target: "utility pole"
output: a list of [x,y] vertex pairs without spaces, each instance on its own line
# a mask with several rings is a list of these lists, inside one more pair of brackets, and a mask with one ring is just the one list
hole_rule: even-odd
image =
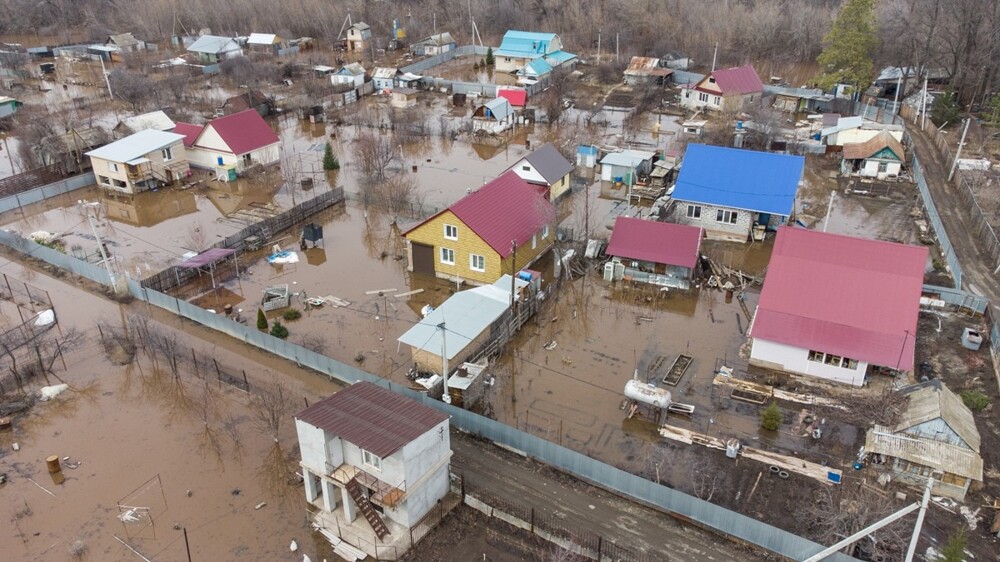
[[920,534],[923,522],[928,505],[932,489],[933,481],[932,477],[928,476],[926,485],[921,504],[920,510],[918,513],[917,518],[905,560],[905,562],[912,562],[915,552]]
[[512,240],[511,245],[511,254],[512,258],[511,265],[511,308],[513,311],[516,301],[516,289],[515,285],[516,273],[516,240]]
[[84,209],[86,213],[94,235],[98,245],[99,251],[106,268],[109,278],[111,284],[116,293],[118,292],[117,282],[110,262],[107,255],[102,241],[97,230],[94,216],[90,211],[101,204],[97,202],[80,201],[80,204]]
[[950,183],[957,168],[961,153],[965,143],[965,141],[971,118],[966,118],[965,123],[961,137],[952,166],[947,179]]
[[830,192],[831,194],[825,219],[824,221],[823,230],[824,234],[827,230],[828,224],[832,209],[833,202],[837,193],[835,190]]
[[108,74],[105,68],[103,56],[99,57],[101,65],[102,70],[102,74],[105,80],[108,89],[109,97],[113,99],[113,95]]
[[441,322],[437,327],[441,330],[442,342],[442,361],[443,383],[443,388],[442,401],[447,404],[451,403],[450,394],[448,388],[448,371],[449,369],[446,342],[446,331],[445,322]]
[[922,99],[921,122],[921,131],[925,130],[926,122],[927,100],[927,77],[925,77],[923,89]]
[[714,72],[716,66],[718,47],[718,42],[716,42],[715,45],[712,62],[711,71]]
[[897,88],[895,92],[894,101],[894,114],[898,114],[898,102],[900,91],[902,88],[902,78],[903,74],[901,73],[897,83]]
[[601,31],[600,27],[598,32],[597,51],[597,61],[598,65],[600,64],[601,50]]
[[620,59],[619,40],[619,35],[620,34],[616,33],[616,64],[620,64]]

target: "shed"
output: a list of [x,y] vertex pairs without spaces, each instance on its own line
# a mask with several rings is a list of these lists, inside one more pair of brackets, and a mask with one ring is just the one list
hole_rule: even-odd
[[665,85],[669,77],[673,72],[671,69],[662,67],[659,59],[651,57],[632,57],[628,66],[624,73],[624,82],[628,85],[632,86],[643,85]]
[[392,107],[401,109],[405,108],[414,107],[416,104],[418,91],[413,89],[399,87],[401,88],[394,88],[391,93],[391,99],[390,104]]
[[392,90],[395,85],[395,79],[399,72],[397,68],[381,67],[376,67],[372,72],[372,80],[374,89],[378,92],[388,90]]
[[500,97],[488,101],[477,107],[473,113],[473,131],[483,131],[494,134],[500,133],[512,127],[515,121],[515,114],[513,108],[510,103],[506,98]]
[[508,100],[512,107],[521,108],[526,107],[527,99],[527,92],[524,88],[502,87],[497,87],[497,97],[501,97]]
[[597,159],[599,152],[598,147],[591,145],[579,145],[576,154],[576,166],[583,166],[589,168],[594,168],[597,163]]
[[628,149],[610,152],[600,160],[601,168],[601,180],[633,186],[642,176],[648,175],[652,168],[652,162],[656,154],[653,152]]
[[606,253],[625,265],[624,276],[634,281],[675,288],[689,289],[693,279],[697,273],[700,260],[700,245],[704,234],[702,228],[620,216],[616,220]]
[[873,138],[861,143],[851,143],[843,145],[843,153],[840,172],[844,175],[857,175],[861,177],[873,177],[879,179],[898,176],[905,161],[905,153],[901,144],[889,131],[881,130]]

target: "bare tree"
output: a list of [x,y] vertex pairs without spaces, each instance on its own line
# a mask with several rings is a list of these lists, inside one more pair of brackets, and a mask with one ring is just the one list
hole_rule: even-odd
[[275,381],[271,381],[256,385],[250,404],[252,415],[252,423],[257,430],[271,436],[276,444],[279,440],[279,432],[283,420],[291,414],[293,406],[291,394],[279,383]]
[[[832,544],[886,517],[898,509],[888,496],[869,486],[862,479],[856,483],[852,483],[839,487],[821,487],[816,492],[816,500],[808,509],[805,516],[809,518],[811,538],[822,544]],[[911,523],[905,519],[901,519],[859,540],[854,546],[865,550],[868,560],[899,560],[906,547]],[[878,500],[875,495],[882,495]]]
[[134,111],[138,111],[147,100],[156,97],[157,89],[153,81],[144,73],[120,69],[116,69],[107,76],[115,96],[129,103]]
[[398,145],[393,134],[366,129],[359,132],[355,137],[353,147],[355,158],[364,176],[371,180],[382,181],[387,180],[387,168],[398,156]]

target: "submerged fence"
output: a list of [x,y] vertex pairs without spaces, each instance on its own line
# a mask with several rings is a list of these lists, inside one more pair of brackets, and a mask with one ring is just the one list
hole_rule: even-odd
[[[469,411],[449,405],[403,386],[258,330],[144,286],[135,280],[124,280],[131,295],[140,300],[164,309],[328,376],[345,384],[361,381],[373,382],[447,414],[456,428],[512,449],[588,482],[668,513],[684,521],[794,560],[804,559],[823,549],[821,545],[760,521],[656,483],[599,461],[586,455]],[[12,232],[0,231],[0,243],[28,255],[105,285],[111,285],[107,272],[103,269],[23,238]],[[830,557],[829,561],[851,561],[853,557],[837,554]]]

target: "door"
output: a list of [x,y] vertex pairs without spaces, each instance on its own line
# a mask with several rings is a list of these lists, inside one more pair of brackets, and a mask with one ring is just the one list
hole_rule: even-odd
[[413,266],[413,271],[420,274],[431,275],[435,275],[434,262],[434,246],[412,242],[411,247]]

